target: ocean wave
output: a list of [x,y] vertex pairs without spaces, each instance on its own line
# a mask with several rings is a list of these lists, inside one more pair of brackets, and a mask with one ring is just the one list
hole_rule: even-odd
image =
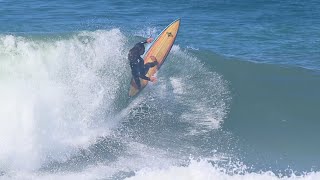
[[[157,73],[158,83],[154,84],[150,83],[139,96],[130,100],[127,95],[131,76],[126,56],[129,49],[139,37],[127,37],[118,28],[109,30],[85,31],[63,35],[33,36],[0,35],[0,97],[2,101],[0,112],[0,141],[3,146],[0,150],[0,174],[7,179],[70,179],[129,178],[136,179],[161,178],[176,179],[181,177],[200,179],[212,178],[233,179],[272,179],[317,178],[319,173],[310,171],[310,167],[317,167],[317,159],[313,158],[317,152],[316,123],[318,102],[319,80],[317,73],[304,69],[259,63],[253,63],[219,56],[209,51],[186,49],[174,45],[163,68]],[[236,172],[230,174],[228,162],[216,165],[205,159],[214,155],[222,162],[226,157],[236,157],[242,160],[239,167],[235,168]],[[308,169],[308,173],[293,173],[282,176],[278,174],[277,170],[293,164],[292,169]],[[309,154],[311,158],[298,162],[306,154],[299,154],[299,148],[303,148],[303,152]],[[245,163],[249,166],[259,164],[251,171],[245,171]],[[189,160],[190,155],[201,160]],[[309,140],[296,143],[299,138]],[[301,134],[297,133],[296,128],[301,128]],[[262,170],[271,165],[270,170]]]
[[0,151],[1,170],[36,170],[45,162],[52,159],[63,160],[82,146],[87,146],[91,139],[101,134],[101,128],[103,133],[108,132],[108,127],[102,128],[102,116],[106,109],[111,110],[113,101],[117,94],[117,90],[121,83],[122,74],[126,74],[124,66],[123,46],[125,39],[119,30],[115,29],[108,31],[82,32],[63,39],[54,39],[50,40],[8,35],[0,36],[0,57],[1,61],[0,86],[1,107],[0,114],[0,135],[2,147]]

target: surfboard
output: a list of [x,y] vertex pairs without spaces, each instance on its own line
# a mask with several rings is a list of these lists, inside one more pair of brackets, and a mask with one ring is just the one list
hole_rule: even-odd
[[[146,75],[148,77],[150,77],[154,75],[160,68],[164,62],[170,51],[174,43],[177,36],[180,24],[180,19],[177,19],[166,27],[163,31],[159,34],[143,57],[144,61],[144,64],[154,61],[149,57],[154,56],[155,56],[158,62],[158,65],[154,67],[150,68]],[[148,81],[140,78],[141,85],[141,89],[139,90],[133,78],[132,77],[130,85],[129,96],[132,97],[136,95],[146,87],[148,83]]]

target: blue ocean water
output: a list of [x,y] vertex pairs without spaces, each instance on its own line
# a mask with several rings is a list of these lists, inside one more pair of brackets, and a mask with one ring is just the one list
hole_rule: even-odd
[[[314,0],[302,1],[251,1],[205,0],[148,2],[143,0],[122,2],[98,1],[47,1],[31,0],[14,2],[5,0],[0,0],[0,162],[0,178],[9,179],[274,179],[286,178],[319,179],[320,164],[319,121],[320,93],[320,38],[320,3]],[[159,83],[150,85],[137,97],[130,100],[127,96],[131,76],[126,57],[129,49],[136,42],[150,36],[155,38],[168,24],[181,17],[179,34],[166,62],[157,75]]]
[[318,59],[319,39],[319,20],[318,1],[268,1],[218,1],[164,1],[151,3],[146,1],[112,2],[98,1],[26,1],[20,4],[9,1],[1,1],[1,26],[0,31],[4,33],[21,33],[25,34],[36,33],[57,33],[74,32],[84,30],[108,29],[113,27],[120,28],[124,32],[132,34],[142,29],[146,34],[149,28],[154,28],[159,31],[171,21],[178,18],[182,18],[184,26],[180,34],[179,43],[187,47],[206,49],[225,55],[240,57],[247,60],[280,64],[289,64],[318,70],[320,66]]

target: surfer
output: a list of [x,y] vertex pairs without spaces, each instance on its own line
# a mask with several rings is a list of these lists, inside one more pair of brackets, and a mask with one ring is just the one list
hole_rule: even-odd
[[143,55],[145,51],[145,49],[144,44],[153,42],[153,38],[147,38],[146,40],[138,43],[129,51],[128,58],[130,65],[133,77],[138,88],[138,89],[142,89],[141,88],[140,78],[147,80],[147,81],[156,82],[157,79],[154,77],[146,77],[146,75],[151,67],[158,65],[157,59],[153,56],[149,57],[154,61],[149,63],[144,64],[144,61],[142,57],[141,59],[141,55]]

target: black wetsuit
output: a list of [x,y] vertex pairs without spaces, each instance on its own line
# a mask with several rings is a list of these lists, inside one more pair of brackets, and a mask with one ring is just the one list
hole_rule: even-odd
[[138,43],[129,51],[128,58],[132,72],[133,77],[138,88],[140,89],[141,87],[140,78],[150,81],[150,77],[146,77],[147,71],[148,73],[149,68],[153,67],[159,63],[157,61],[149,63],[144,64],[144,60],[139,56],[142,55],[143,55],[145,50],[144,44],[148,42],[145,41],[144,42],[140,42]]

